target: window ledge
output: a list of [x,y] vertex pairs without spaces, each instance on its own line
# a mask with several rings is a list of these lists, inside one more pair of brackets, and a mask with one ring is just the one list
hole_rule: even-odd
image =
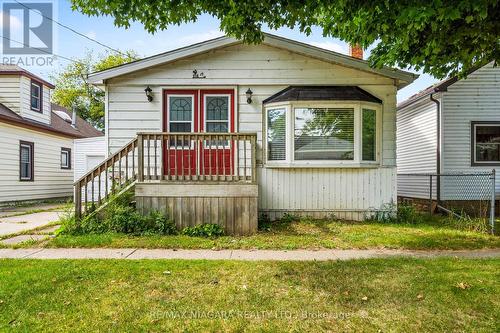
[[380,163],[376,162],[333,162],[319,163],[315,161],[309,162],[300,162],[286,163],[266,162],[264,165],[265,168],[376,168],[380,167]]

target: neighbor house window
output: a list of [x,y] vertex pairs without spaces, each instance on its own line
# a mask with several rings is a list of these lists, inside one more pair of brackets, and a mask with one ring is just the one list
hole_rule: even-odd
[[69,148],[61,148],[61,169],[71,169],[71,149]]
[[472,142],[471,153],[472,165],[480,166],[481,165],[500,165],[500,122],[472,122],[472,134],[471,132]]
[[42,86],[39,82],[31,81],[31,109],[38,112],[42,112]]
[[33,181],[34,165],[34,143],[32,142],[20,141],[20,181]]
[[354,160],[354,109],[348,108],[295,108],[294,116],[294,160]]
[[376,111],[371,109],[362,109],[362,161],[376,161]]
[[266,156],[270,166],[325,166],[367,164],[373,164],[377,162],[377,122],[380,106],[374,103],[364,102],[304,102],[292,102],[285,102],[269,103],[266,107],[265,119],[266,133]]
[[286,158],[286,109],[282,108],[276,109],[269,109],[267,112],[267,154],[268,160],[273,161],[284,161]]

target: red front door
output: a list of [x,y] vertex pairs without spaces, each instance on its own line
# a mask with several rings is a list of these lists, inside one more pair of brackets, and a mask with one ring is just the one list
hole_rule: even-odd
[[[233,90],[209,89],[205,90],[164,90],[164,131],[171,133],[196,133],[200,132],[211,133],[221,133],[234,132],[234,109],[235,103]],[[165,168],[164,172],[170,175],[231,175],[234,170],[233,156],[234,158],[233,142],[222,138],[200,141],[179,136],[173,137],[170,141],[164,144],[165,154]]]
[[[195,133],[199,131],[198,121],[199,117],[198,98],[199,95],[197,90],[164,90],[164,131],[171,133]],[[197,145],[186,136],[179,135],[171,137],[169,141],[164,143],[164,156],[165,174],[180,176],[196,174],[198,149]]]

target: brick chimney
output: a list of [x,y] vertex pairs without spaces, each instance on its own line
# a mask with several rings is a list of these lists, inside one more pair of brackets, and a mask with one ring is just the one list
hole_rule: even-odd
[[350,44],[349,47],[349,55],[352,57],[359,59],[363,59],[363,50],[359,44],[355,44],[355,45]]

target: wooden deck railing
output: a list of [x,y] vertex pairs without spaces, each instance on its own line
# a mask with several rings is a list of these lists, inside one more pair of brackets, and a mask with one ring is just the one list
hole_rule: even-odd
[[168,181],[224,183],[232,182],[243,183],[256,183],[256,134],[230,133],[139,133],[137,137],[75,182],[75,215],[78,219],[94,211],[107,202],[111,195],[119,193],[135,182]]
[[256,182],[255,154],[256,148],[256,134],[230,133],[138,133],[139,167],[138,181],[182,181],[205,182]]
[[111,195],[119,192],[124,188],[135,181],[138,169],[137,156],[138,149],[137,144],[138,141],[136,137],[120,150],[110,156],[104,161],[91,170],[74,183],[75,193],[74,191],[75,213],[75,217],[78,219],[101,206]]

